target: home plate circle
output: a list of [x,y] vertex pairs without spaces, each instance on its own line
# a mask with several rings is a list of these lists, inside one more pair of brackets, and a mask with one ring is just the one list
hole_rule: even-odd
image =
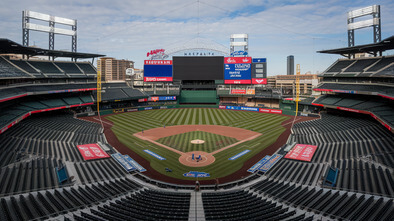
[[[194,151],[190,152],[184,153],[179,157],[179,162],[187,166],[194,167],[201,167],[209,165],[215,162],[215,157],[209,153],[201,151]],[[201,157],[201,159],[197,160],[197,159],[200,155]]]
[[196,139],[197,140],[192,140],[191,143],[194,144],[202,144],[206,142],[204,140]]

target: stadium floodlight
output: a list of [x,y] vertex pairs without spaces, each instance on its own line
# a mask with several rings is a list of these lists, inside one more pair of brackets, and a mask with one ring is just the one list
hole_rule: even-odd
[[[32,11],[26,11],[28,10],[22,12],[22,18],[23,40],[23,46],[29,46],[29,30],[44,32],[49,33],[49,50],[54,50],[54,40],[55,34],[70,36],[72,37],[71,49],[72,53],[77,51],[77,21],[73,19],[64,18],[41,13]],[[43,21],[48,22],[49,25],[47,26],[36,24],[30,22],[31,19]],[[55,24],[60,24],[64,25],[71,26],[71,30],[66,29],[62,28],[55,28]]]
[[[230,54],[232,57],[237,56],[244,56],[244,57],[248,56],[248,34],[231,34],[230,39]],[[241,50],[237,51],[235,51],[235,47],[241,48]]]
[[352,30],[359,29],[372,26],[377,25],[379,25],[379,20],[378,18],[374,18],[372,19],[366,20],[352,23],[348,24],[348,30]]
[[[354,34],[354,30],[373,26],[374,39],[374,43],[380,42],[381,40],[381,26],[380,9],[380,5],[374,5],[351,11],[348,12],[347,20],[348,26],[347,25],[348,31],[348,46],[352,48],[355,44]],[[354,22],[355,17],[356,18],[372,15],[373,18],[371,19]]]
[[247,42],[231,42],[230,45],[233,46],[247,46]]
[[235,38],[233,39],[238,38],[239,39],[243,38],[245,38],[243,39],[248,38],[248,34],[231,34],[231,38]]
[[370,6],[363,8],[359,9],[348,12],[348,18],[354,18],[361,17],[367,15],[373,14],[374,13],[378,13],[379,11],[379,5],[372,5],[374,6]]

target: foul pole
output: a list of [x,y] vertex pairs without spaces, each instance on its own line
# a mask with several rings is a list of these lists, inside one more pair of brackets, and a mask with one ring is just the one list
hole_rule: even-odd
[[99,69],[97,72],[97,91],[96,89],[97,95],[97,101],[96,99],[97,105],[97,112],[102,128],[104,129],[100,114],[100,110],[99,108],[101,100],[101,72]]

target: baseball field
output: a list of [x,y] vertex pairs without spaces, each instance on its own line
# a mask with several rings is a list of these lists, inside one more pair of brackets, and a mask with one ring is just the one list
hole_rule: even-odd
[[[192,108],[188,109],[166,109],[124,113],[104,117],[113,123],[112,130],[120,142],[150,162],[151,167],[164,175],[180,179],[196,179],[183,176],[190,171],[196,171],[210,173],[210,178],[198,178],[202,180],[224,177],[231,174],[240,169],[246,161],[267,147],[274,143],[285,130],[281,123],[290,118],[287,116],[253,112],[203,108]],[[173,172],[167,172],[165,168],[169,169]]]

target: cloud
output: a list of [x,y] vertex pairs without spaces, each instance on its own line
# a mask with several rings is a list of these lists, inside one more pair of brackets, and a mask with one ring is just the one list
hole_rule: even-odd
[[[378,3],[382,5],[382,27],[383,38],[390,36],[394,33],[394,17],[390,15],[394,8],[394,3],[388,0],[378,1],[361,0],[356,2],[335,0],[318,1],[310,0],[299,1],[293,0],[282,1],[268,0],[238,0],[234,1],[222,0],[149,0],[135,0],[131,1],[115,0],[110,2],[101,0],[68,1],[52,0],[35,0],[18,2],[7,0],[2,0],[3,4],[8,6],[0,8],[0,18],[2,22],[0,28],[1,36],[21,43],[21,12],[25,9],[78,20],[78,50],[82,52],[99,53],[121,59],[130,59],[136,61],[136,66],[141,68],[147,52],[152,49],[161,48],[169,49],[197,38],[208,39],[228,48],[230,35],[234,33],[249,33],[250,56],[259,57],[267,57],[268,61],[269,73],[276,74],[286,74],[286,56],[292,54],[296,56],[296,62],[300,62],[305,71],[322,71],[330,65],[339,56],[315,54],[316,50],[345,47],[347,43],[346,24],[346,15],[347,11]],[[47,48],[48,42],[47,34],[31,32],[31,45],[34,41],[40,47]],[[71,47],[71,38],[62,36],[55,36],[55,49],[66,49]],[[372,31],[367,30],[356,32],[356,42],[368,42]]]

